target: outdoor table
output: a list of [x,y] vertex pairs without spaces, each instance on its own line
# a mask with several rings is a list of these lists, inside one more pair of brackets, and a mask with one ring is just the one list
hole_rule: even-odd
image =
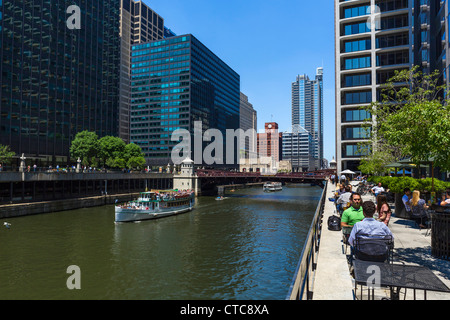
[[[450,289],[427,267],[406,265],[402,264],[393,264],[367,261],[357,260],[353,260],[355,279],[355,295],[357,284],[361,285],[372,286],[372,292],[375,285],[382,287],[390,287],[391,300],[398,300],[398,292],[394,295],[394,288],[414,289],[414,300],[416,300],[416,290],[424,290],[424,298],[426,301],[426,291],[433,291],[450,293]],[[372,299],[375,297],[372,294]],[[370,290],[369,297],[370,299]]]

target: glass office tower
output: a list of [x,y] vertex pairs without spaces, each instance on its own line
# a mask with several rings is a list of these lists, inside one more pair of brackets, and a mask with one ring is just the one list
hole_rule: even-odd
[[311,151],[314,157],[319,160],[319,166],[322,167],[323,151],[323,78],[323,68],[317,68],[316,76],[314,80],[310,80],[307,75],[298,75],[296,81],[292,83],[292,125],[295,131],[300,131],[305,130],[312,135],[314,142],[314,147]]
[[[171,150],[179,143],[171,141],[172,133],[178,129],[185,129],[194,132],[194,122],[201,121],[203,132],[211,128],[218,129],[222,132],[224,139],[224,158],[226,147],[226,141],[225,137],[226,129],[239,129],[240,89],[240,76],[191,34],[172,37],[159,41],[132,46],[131,87],[131,141],[141,146],[146,156],[148,165],[166,165],[171,162]],[[195,158],[194,151],[191,157],[197,164],[202,162]],[[235,158],[237,153],[238,143],[235,143]],[[237,157],[234,162],[237,166]],[[195,150],[193,145],[190,150]]]
[[[39,165],[68,162],[70,144],[76,133],[85,130],[95,131],[99,136],[117,135],[118,128],[119,73],[120,55],[119,28],[119,4],[117,0],[70,1],[60,0],[0,0],[0,74],[1,78],[0,99],[0,144],[8,145],[18,154],[24,153],[28,159],[33,159]],[[68,29],[67,20],[71,15],[66,12],[67,8],[74,3],[80,7],[80,29]]]
[[120,84],[119,121],[119,137],[123,139],[126,143],[130,143],[130,76],[131,54],[131,46],[137,44],[155,40],[163,39],[165,31],[164,23],[164,19],[150,8],[146,4],[139,0],[121,0],[120,30],[121,48],[121,58],[120,73],[121,71]]

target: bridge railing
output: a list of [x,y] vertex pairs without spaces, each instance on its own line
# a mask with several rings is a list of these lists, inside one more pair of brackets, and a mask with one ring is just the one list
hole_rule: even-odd
[[328,184],[326,182],[312,222],[297,266],[286,300],[312,300],[313,277],[317,266],[317,259],[320,241],[320,237],[322,225],[322,220]]
[[329,176],[321,172],[308,172],[286,173],[281,173],[271,174],[271,175],[259,172],[236,172],[230,171],[212,170],[208,170],[203,169],[195,171],[198,177],[271,177],[278,178],[276,177],[283,178],[315,178],[324,179]]

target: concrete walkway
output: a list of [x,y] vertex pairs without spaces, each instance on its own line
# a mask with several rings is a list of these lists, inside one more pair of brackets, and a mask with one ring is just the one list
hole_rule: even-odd
[[[343,253],[342,232],[334,231],[329,231],[327,225],[328,217],[335,213],[335,204],[327,199],[333,197],[335,186],[329,183],[326,197],[320,246],[314,282],[313,295],[313,300],[353,300],[355,296],[353,279],[350,274],[346,255]],[[450,289],[450,261],[443,260],[434,258],[431,254],[431,234],[425,230],[419,230],[412,221],[395,217],[395,210],[392,203],[393,213],[389,226],[394,236],[394,263],[400,263],[425,266],[431,269]],[[427,300],[450,300],[450,294],[428,291]],[[377,289],[375,293],[375,299],[389,298],[389,289]],[[413,290],[401,289],[400,299],[413,300]],[[423,299],[423,291],[417,290],[416,299]],[[375,200],[372,195],[363,196],[363,201]],[[356,294],[359,300],[360,296],[359,285]],[[358,184],[354,181],[353,186]]]

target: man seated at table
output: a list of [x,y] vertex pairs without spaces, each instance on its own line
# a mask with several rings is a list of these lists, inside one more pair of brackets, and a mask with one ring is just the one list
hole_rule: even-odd
[[347,206],[348,202],[350,202],[350,198],[352,194],[351,189],[349,185],[345,186],[345,192],[340,195],[336,202],[336,205],[338,213],[342,213],[343,209]]
[[361,202],[362,202],[360,194],[355,192],[351,194],[350,199],[351,206],[346,210],[343,213],[341,219],[341,227],[352,227],[358,222],[364,219],[363,210],[361,206]]
[[442,206],[450,206],[450,189],[447,190],[445,195],[443,195],[442,200],[443,201],[439,204]]
[[405,188],[404,190],[404,194],[402,198],[402,201],[404,204],[406,212],[411,212],[411,207],[412,194],[410,189],[409,188]]
[[384,235],[393,237],[392,233],[388,227],[383,223],[374,219],[373,216],[376,210],[375,204],[371,201],[367,201],[363,203],[362,208],[364,219],[354,225],[348,241],[351,246],[354,246],[357,234],[384,236]]

